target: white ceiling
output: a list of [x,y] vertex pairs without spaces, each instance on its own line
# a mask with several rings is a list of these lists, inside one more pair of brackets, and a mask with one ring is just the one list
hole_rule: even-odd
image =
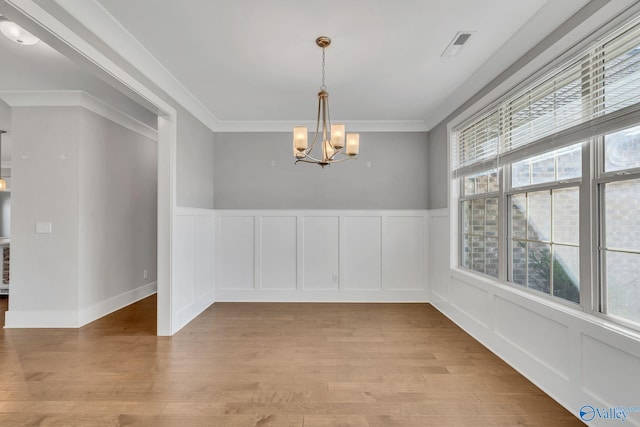
[[[49,2],[42,0],[40,4],[64,10],[118,51],[131,47],[127,60],[145,56],[145,65],[159,66],[173,77],[175,86],[191,94],[192,99],[182,104],[215,130],[284,130],[293,123],[314,121],[316,112],[316,96],[321,80],[321,51],[313,42],[318,35],[329,35],[334,42],[327,50],[327,77],[332,119],[380,130],[428,130],[447,116],[586,4],[588,0],[408,0],[327,0],[320,2],[293,0],[56,0]],[[92,76],[43,43],[33,47],[18,46],[0,37],[0,90],[41,90],[82,89],[110,102],[106,83]],[[475,34],[458,56],[446,59],[440,56],[458,31],[471,31]],[[138,68],[156,82],[148,69]],[[94,21],[96,11],[104,16]]]
[[[42,41],[32,46],[25,46],[15,43],[0,35],[0,103],[7,94],[30,92],[69,91],[84,91],[93,95],[107,104],[136,120],[150,127],[156,127],[157,119],[155,114],[147,110],[94,75],[76,64]],[[11,134],[2,137],[1,156],[1,162],[6,164],[12,161],[12,147]]]
[[0,35],[0,101],[4,92],[22,92],[80,90],[88,92],[124,113],[147,125],[152,127],[156,126],[157,119],[155,115],[109,85],[95,75],[81,67],[42,41],[32,46],[26,46],[15,43]]
[[[588,0],[401,0],[327,0],[320,2],[293,0],[143,0],[94,0],[151,54],[219,121],[248,122],[314,120],[316,111],[316,95],[321,79],[321,51],[313,42],[318,35],[328,35],[334,42],[327,50],[326,83],[330,94],[331,116],[335,121],[419,121],[428,129],[436,124],[584,5]],[[458,56],[446,59],[440,56],[458,31],[474,31],[474,36]],[[89,0],[56,0],[69,9]]]

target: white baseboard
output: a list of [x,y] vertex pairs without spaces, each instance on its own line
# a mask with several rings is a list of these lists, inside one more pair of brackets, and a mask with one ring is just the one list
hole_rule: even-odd
[[215,296],[213,292],[209,293],[196,299],[194,303],[177,313],[176,314],[173,320],[173,333],[177,332],[193,320],[209,307],[215,302]]
[[6,312],[5,319],[5,328],[78,328],[151,295],[157,292],[157,283],[153,282],[116,296],[87,308],[83,310],[76,311],[72,310],[66,311],[20,311],[10,310]]
[[338,291],[318,291],[306,290],[302,291],[276,290],[232,290],[218,289],[216,292],[216,302],[319,302],[372,303],[423,303],[428,302],[427,291],[423,289],[417,290],[379,290],[365,291],[361,290],[355,291],[344,290]]
[[156,293],[157,291],[157,282],[151,282],[140,287],[113,297],[82,310],[79,311],[79,326],[83,326],[109,314],[120,309]]
[[20,311],[10,310],[5,313],[5,324],[4,328],[76,328],[79,326],[78,319],[78,312],[73,310],[65,311]]

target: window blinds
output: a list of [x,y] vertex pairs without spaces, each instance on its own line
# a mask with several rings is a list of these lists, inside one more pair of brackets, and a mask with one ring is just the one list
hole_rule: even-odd
[[500,123],[498,110],[493,110],[467,127],[453,134],[454,145],[458,150],[452,150],[454,160],[454,164],[458,165],[457,169],[472,166],[475,168],[481,164],[488,163],[487,168],[496,167],[496,160],[498,153],[498,145],[499,129]]
[[503,98],[492,111],[479,116],[454,129],[452,136],[452,170],[455,176],[460,176],[508,163],[578,142],[582,140],[633,125],[640,120],[640,16],[614,32],[592,44],[589,48],[514,94]]

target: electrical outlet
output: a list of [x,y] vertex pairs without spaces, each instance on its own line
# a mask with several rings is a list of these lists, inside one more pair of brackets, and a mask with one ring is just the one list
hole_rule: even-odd
[[148,272],[145,268],[145,270],[143,270],[143,278],[146,279],[148,278]]
[[334,283],[338,283],[339,279],[339,275],[336,274],[332,275],[333,284]]

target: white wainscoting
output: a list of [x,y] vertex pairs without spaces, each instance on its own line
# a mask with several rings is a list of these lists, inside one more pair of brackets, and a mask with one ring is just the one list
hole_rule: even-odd
[[[618,326],[564,305],[555,303],[507,285],[460,270],[451,265],[449,246],[456,234],[446,209],[430,211],[430,301],[439,310],[564,406],[578,418],[581,406],[589,405],[595,408],[625,407],[640,407],[640,334]],[[630,413],[624,425],[640,426],[640,413]],[[621,421],[595,418],[589,425],[610,425]]]
[[182,208],[178,207],[175,212],[173,235],[173,257],[174,263],[172,273],[172,323],[174,331],[178,331],[201,313],[215,301],[213,260],[214,256],[214,211],[207,209]]
[[319,210],[307,211],[287,210],[283,211],[261,210],[217,210],[216,215],[216,301],[379,302],[427,302],[428,214],[423,210],[379,211],[331,211]]

